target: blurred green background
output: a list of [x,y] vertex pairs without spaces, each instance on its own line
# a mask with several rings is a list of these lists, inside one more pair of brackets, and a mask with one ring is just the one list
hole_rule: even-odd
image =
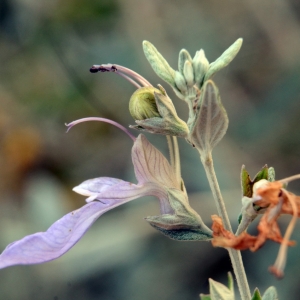
[[[240,36],[245,40],[239,54],[229,66],[217,74],[214,79],[220,90],[223,103],[231,120],[227,134],[214,151],[215,167],[234,228],[236,229],[241,197],[239,176],[242,163],[253,177],[265,163],[275,168],[278,179],[300,173],[300,133],[299,129],[300,111],[300,6],[298,0],[247,0],[243,1],[195,0],[139,0],[58,0],[54,1],[14,0],[0,0],[0,246],[2,251],[8,243],[34,232],[46,230],[52,223],[66,213],[83,205],[85,198],[72,192],[72,188],[86,179],[107,176],[135,181],[130,156],[132,141],[115,127],[100,123],[86,123],[77,126],[67,134],[65,124],[76,119],[91,116],[111,118],[126,126],[134,123],[128,112],[128,101],[135,88],[116,74],[90,74],[89,69],[93,64],[116,63],[135,70],[155,85],[161,83],[167,90],[182,119],[187,120],[187,108],[155,74],[144,57],[141,44],[146,39],[153,43],[176,70],[179,49],[186,48],[192,55],[202,47],[209,61],[213,61]],[[0,271],[0,299],[48,299],[57,300],[136,299],[187,300],[198,299],[198,293],[208,293],[208,277],[226,283],[226,274],[231,268],[226,251],[222,249],[213,249],[210,243],[186,243],[169,240],[153,229],[143,220],[144,216],[157,214],[160,208],[156,199],[149,198],[131,202],[102,216],[80,242],[69,252],[58,260],[42,265],[12,267]],[[280,299],[299,299],[299,246],[289,249],[285,278],[279,282],[268,273],[267,268],[274,263],[279,246],[269,241],[258,253],[242,252],[251,288],[259,287],[262,292],[271,284],[278,288]],[[205,175],[196,151],[181,139],[182,172],[192,205],[210,226],[210,215],[216,212]],[[150,141],[167,154],[164,137],[147,135]],[[299,182],[289,184],[293,192],[300,193]],[[281,229],[285,230],[289,218],[282,218]],[[300,241],[299,225],[292,237]],[[251,233],[257,232],[253,224]]]

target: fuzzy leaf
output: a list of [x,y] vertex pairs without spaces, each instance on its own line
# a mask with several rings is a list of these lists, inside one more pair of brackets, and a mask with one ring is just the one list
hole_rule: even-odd
[[215,61],[211,63],[207,72],[205,76],[204,81],[205,81],[211,78],[214,74],[220,70],[225,67],[232,61],[239,51],[242,45],[243,40],[244,39],[240,38],[232,44],[228,49],[224,51],[220,57]]
[[210,295],[208,295],[200,294],[200,300],[211,300],[211,299]]
[[187,88],[186,82],[184,76],[178,71],[176,71],[174,76],[174,80],[176,88],[176,89],[180,91],[180,93],[184,96],[186,96],[188,91]]
[[234,300],[234,292],[228,288],[224,285],[211,279],[209,279],[210,290],[210,294],[211,300]]
[[186,49],[182,49],[179,54],[178,65],[178,71],[182,74],[183,74],[184,66],[186,61],[192,62],[192,59],[189,53]]
[[226,111],[222,105],[218,90],[216,86],[211,80],[204,83],[202,92],[198,106],[196,114],[196,118],[193,124],[191,125],[189,141],[196,147],[201,154],[209,153],[224,136],[228,127],[228,119]]
[[185,63],[183,72],[187,85],[187,86],[192,87],[194,84],[194,72],[192,64],[190,61],[186,61],[186,63]]
[[254,291],[253,295],[251,299],[252,300],[262,300],[260,293],[257,287]]
[[242,167],[241,174],[241,179],[242,195],[243,197],[247,197],[251,198],[252,196],[252,189],[251,180],[249,174],[245,168],[244,164]]
[[143,45],[144,53],[146,57],[153,69],[159,77],[165,81],[173,87],[175,87],[175,83],[174,79],[175,75],[175,70],[171,68],[167,61],[164,58],[158,51],[154,46],[154,45],[147,41],[143,41]]
[[272,286],[268,288],[264,294],[262,298],[262,300],[278,300],[278,295],[275,287],[273,286]]
[[268,170],[268,176],[267,180],[271,182],[275,181],[275,171],[273,167],[270,167]]
[[205,75],[209,67],[209,63],[207,59],[203,50],[202,49],[198,51],[197,51],[193,59],[192,65],[193,63],[194,77],[195,83],[197,84],[198,88],[201,88],[203,81]]

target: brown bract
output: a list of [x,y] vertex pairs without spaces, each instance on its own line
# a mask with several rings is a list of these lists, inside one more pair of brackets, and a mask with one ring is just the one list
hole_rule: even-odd
[[[270,240],[281,243],[279,254],[274,266],[270,267],[270,271],[280,279],[283,275],[283,271],[286,258],[286,247],[295,245],[295,241],[290,241],[290,237],[294,227],[296,220],[300,213],[300,197],[293,194],[284,189],[282,182],[278,181],[274,182],[269,182],[267,181],[256,189],[254,188],[255,192],[253,196],[254,200],[253,203],[266,209],[257,227],[258,231],[257,236],[253,236],[244,231],[240,235],[236,236],[231,232],[227,230],[223,227],[222,219],[216,215],[212,216],[213,223],[212,227],[213,233],[213,238],[212,242],[213,246],[228,248],[233,248],[237,250],[243,250],[248,249],[254,252],[255,251],[262,247],[266,240]],[[277,221],[281,214],[291,214],[293,217],[287,229],[284,237],[282,237]],[[255,198],[261,199],[256,201]]]

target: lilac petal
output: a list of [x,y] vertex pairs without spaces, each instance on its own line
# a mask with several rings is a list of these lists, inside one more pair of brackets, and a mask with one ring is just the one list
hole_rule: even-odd
[[[161,196],[161,188],[156,185],[146,183],[142,185],[138,185],[118,179],[106,177],[102,177],[98,178],[92,179],[85,181],[78,186],[77,186],[72,190],[78,193],[90,197],[85,201],[89,202],[96,199],[104,203],[109,203],[113,201],[124,201],[124,199],[129,201],[143,196],[150,195],[157,195]],[[156,190],[160,190],[157,193]]]
[[113,186],[118,188],[113,193],[113,188],[107,190],[112,198],[107,195],[106,192],[101,195],[100,200],[104,200],[104,203],[99,201],[95,201],[87,204],[81,208],[66,215],[56,222],[45,232],[40,232],[27,236],[20,240],[12,243],[6,247],[0,256],[0,269],[13,265],[26,264],[33,264],[42,263],[53,260],[61,256],[76,244],[95,221],[104,213],[118,206],[144,195],[151,194],[151,187],[134,185],[126,182],[121,183]]
[[169,163],[162,153],[151,144],[143,135],[139,135],[134,144],[132,151],[132,158],[135,170],[136,177],[138,180],[139,184],[143,184],[149,182],[157,183],[166,187],[171,188],[176,188],[181,189],[177,182],[174,172]]
[[78,193],[85,196],[92,196],[103,192],[107,189],[120,183],[124,182],[123,180],[114,178],[106,177],[101,177],[99,178],[98,178],[87,180],[82,183],[78,186],[76,186],[73,190]]

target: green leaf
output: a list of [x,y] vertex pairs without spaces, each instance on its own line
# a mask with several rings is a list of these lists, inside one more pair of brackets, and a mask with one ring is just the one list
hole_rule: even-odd
[[231,273],[232,272],[228,272],[228,288],[232,291],[234,292],[234,282],[233,277]]
[[211,300],[234,300],[234,292],[228,288],[224,285],[211,279],[209,279],[210,291]]
[[252,183],[248,172],[246,171],[245,166],[245,165],[242,166],[241,175],[241,180],[242,194],[243,198],[244,196],[250,198],[252,197],[252,187],[251,183]]
[[174,78],[175,74],[175,70],[171,68],[167,61],[164,58],[158,51],[154,46],[154,45],[147,41],[143,41],[143,47],[144,53],[146,57],[153,69],[159,77],[165,81],[173,87],[175,87],[175,83]]
[[256,174],[253,180],[251,180],[249,175],[245,168],[244,164],[242,167],[241,174],[241,182],[243,197],[246,196],[244,197],[252,198],[253,190],[253,185],[257,182],[263,179],[269,180],[270,181],[274,181],[275,179],[275,173],[274,168],[270,167],[269,169],[267,165],[264,165],[260,171]]
[[211,63],[207,72],[205,76],[204,81],[208,80],[209,79],[217,72],[226,66],[232,61],[239,51],[242,45],[243,40],[244,39],[240,38],[236,41],[225,51],[223,53],[217,60]]
[[211,300],[211,299],[210,295],[208,295],[200,294],[200,299],[203,300]]
[[262,169],[256,174],[253,180],[252,179],[253,184],[262,179],[264,179],[268,180],[268,166],[266,165],[264,165]]
[[262,298],[262,300],[278,300],[278,295],[275,287],[273,286],[272,286],[268,288],[264,294]]
[[253,295],[251,299],[252,300],[262,300],[260,293],[257,287],[254,291]]

